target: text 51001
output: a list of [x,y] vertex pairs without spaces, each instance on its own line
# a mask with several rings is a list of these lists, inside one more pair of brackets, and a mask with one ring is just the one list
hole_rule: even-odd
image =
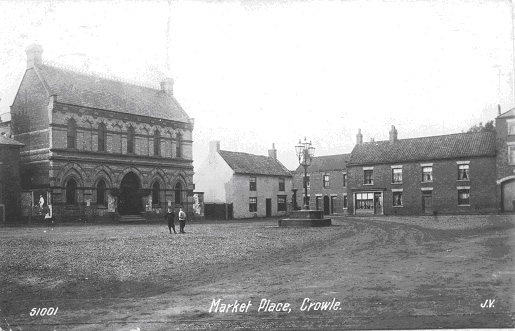
[[58,310],[58,307],[54,308],[53,307],[49,308],[32,308],[31,313],[30,311],[30,316],[47,316],[56,315]]

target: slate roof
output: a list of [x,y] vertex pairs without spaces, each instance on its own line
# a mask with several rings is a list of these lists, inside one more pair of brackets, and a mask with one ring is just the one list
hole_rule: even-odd
[[496,137],[495,132],[476,132],[474,133],[463,133],[408,139],[402,139],[393,144],[388,141],[381,141],[359,144],[355,146],[351,154],[351,158],[348,165],[360,165],[394,163],[440,159],[450,159],[467,157],[490,156],[495,156],[496,153],[495,142]]
[[[351,154],[349,153],[347,154],[342,154],[322,156],[317,156],[312,158],[312,164],[308,168],[308,172],[314,172],[335,171],[346,170],[346,164],[350,159]],[[299,165],[295,172],[300,173],[304,173],[304,168]]]
[[173,97],[158,89],[140,86],[87,74],[44,64],[40,64],[35,68],[38,75],[47,89],[49,95],[57,95],[57,101],[62,103],[126,113],[183,122],[188,122],[189,117],[179,104]]
[[25,146],[25,145],[17,141],[7,137],[4,135],[0,135],[0,145],[4,145],[17,146],[21,147]]
[[280,162],[271,157],[240,152],[236,152],[221,150],[218,153],[235,172],[236,173],[245,174],[268,175],[292,177],[292,175],[288,169]]

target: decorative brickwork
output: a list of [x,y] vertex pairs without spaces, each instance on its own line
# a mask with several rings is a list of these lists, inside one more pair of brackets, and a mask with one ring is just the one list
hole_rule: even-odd
[[[43,190],[50,193],[54,219],[58,221],[74,220],[89,221],[117,217],[118,213],[141,214],[147,217],[162,217],[167,205],[184,204],[186,209],[191,202],[188,192],[193,191],[192,138],[193,122],[173,97],[169,79],[162,90],[139,86],[43,64],[40,58],[42,49],[33,55],[29,47],[28,52],[28,66],[11,109],[13,137],[25,145],[21,153],[22,184],[25,190]],[[152,201],[151,188],[155,181],[159,181],[159,193],[154,195],[160,201]],[[181,188],[181,192],[174,192],[177,187]],[[176,147],[180,136],[180,148]],[[177,155],[179,149],[182,155]]]

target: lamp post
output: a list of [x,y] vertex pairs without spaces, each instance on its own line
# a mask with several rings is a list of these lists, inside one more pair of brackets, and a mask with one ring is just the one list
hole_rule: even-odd
[[310,141],[308,143],[305,136],[304,142],[299,141],[298,145],[295,146],[296,153],[299,161],[299,164],[304,167],[304,188],[305,194],[304,199],[303,210],[309,210],[309,205],[307,202],[308,193],[307,195],[307,168],[311,165],[312,159],[314,155],[315,149],[312,145]]

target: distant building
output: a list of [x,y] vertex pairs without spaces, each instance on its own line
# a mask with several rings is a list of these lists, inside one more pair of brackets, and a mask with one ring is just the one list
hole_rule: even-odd
[[20,191],[21,193],[19,168],[20,156],[20,150],[24,145],[12,139],[5,137],[5,135],[0,135],[0,222],[6,222],[4,221],[12,222],[17,221],[21,215],[21,202]]
[[208,157],[195,173],[195,187],[197,191],[204,192],[205,218],[244,218],[287,215],[292,192],[292,175],[277,159],[277,152],[274,146],[270,151],[268,156],[220,150],[220,141],[211,141]]
[[[381,215],[448,214],[493,213],[499,210],[496,182],[496,132],[463,133],[408,139],[397,139],[397,129],[392,126],[389,140],[364,143],[360,131],[356,143],[347,166],[349,182],[348,188],[349,200],[349,209],[355,215],[377,214]],[[509,154],[506,147],[505,154]]]
[[152,88],[67,69],[58,66],[42,63],[42,46],[32,45],[27,48],[27,68],[11,108],[12,132],[13,138],[25,145],[21,152],[22,188],[34,195],[36,201],[40,194],[52,208],[54,217],[58,220],[87,220],[124,215],[140,215],[149,216],[163,213],[167,205],[181,205],[189,202],[188,197],[193,188],[192,141],[193,119],[188,116],[173,95],[173,80],[168,78],[161,81],[161,88]]
[[[348,193],[347,189],[348,183],[348,178],[346,164],[350,158],[350,154],[336,154],[338,155],[318,156],[313,158],[311,164],[307,169],[307,179],[308,197],[307,201],[311,210],[323,210],[325,214],[346,214],[348,205]],[[300,209],[304,204],[304,168],[300,165],[294,173],[294,183],[293,185],[296,190],[296,199],[297,205]]]
[[496,183],[498,186],[497,196],[500,202],[499,205],[501,211],[515,211],[515,109],[512,109],[500,115],[496,118],[495,125],[497,134],[496,145],[497,152],[496,165]]

